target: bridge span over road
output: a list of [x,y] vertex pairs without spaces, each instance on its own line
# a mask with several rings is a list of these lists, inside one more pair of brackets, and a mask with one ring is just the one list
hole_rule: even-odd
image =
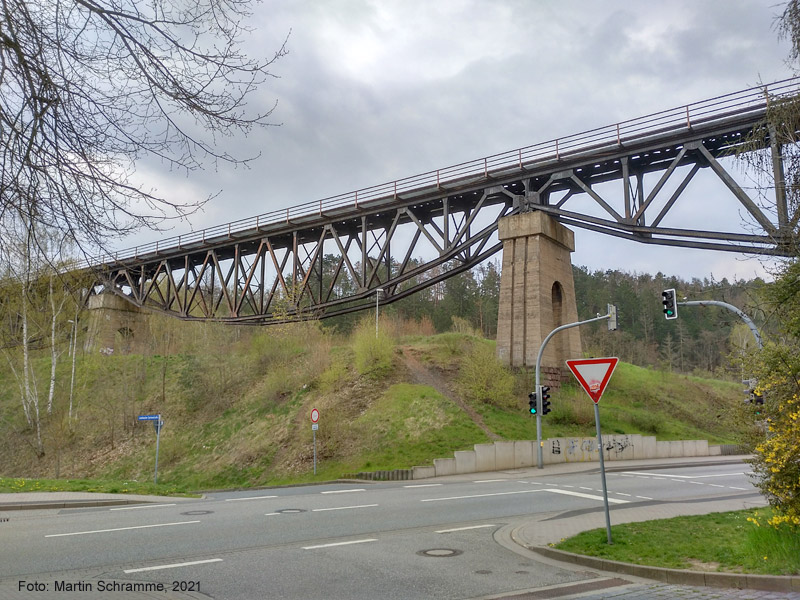
[[[574,248],[572,226],[642,243],[771,255],[790,255],[796,252],[796,219],[788,213],[780,138],[764,121],[769,107],[798,95],[800,79],[791,79],[746,90],[379,185],[118,252],[89,266],[97,278],[96,292],[111,292],[133,308],[156,310],[186,320],[208,320],[256,324],[276,323],[298,318],[334,316],[398,300],[470,268],[504,248],[497,354],[512,365],[531,365],[542,338],[555,327],[575,319],[575,300],[569,256]],[[706,221],[675,228],[668,218],[690,183],[702,171],[716,177],[725,198],[703,200],[738,210],[747,218],[749,233],[721,231]],[[767,207],[758,204],[736,181],[720,160],[745,147],[771,153],[776,187]],[[563,364],[561,354],[572,355],[581,348],[576,329],[574,335],[545,357],[545,363]]]

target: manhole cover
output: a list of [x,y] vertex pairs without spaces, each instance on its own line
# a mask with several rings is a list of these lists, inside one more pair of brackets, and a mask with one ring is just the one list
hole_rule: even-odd
[[290,508],[288,509],[282,509],[274,511],[274,512],[283,514],[300,513],[306,512],[306,510],[302,509]]
[[454,549],[440,548],[436,549],[423,550],[416,553],[419,555],[431,557],[449,557],[456,556],[462,554],[462,551]]
[[183,515],[192,516],[201,515],[212,514],[213,512],[214,511],[202,510],[198,510],[194,511],[189,511],[181,513]]

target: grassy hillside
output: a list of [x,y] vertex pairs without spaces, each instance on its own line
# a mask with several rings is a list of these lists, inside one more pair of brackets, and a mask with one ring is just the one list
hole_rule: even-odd
[[[216,325],[161,322],[154,326],[158,343],[142,354],[104,356],[95,354],[78,357],[73,420],[68,420],[69,364],[60,363],[54,414],[43,415],[45,456],[37,456],[19,399],[19,388],[10,369],[0,370],[0,477],[92,478],[142,482],[152,478],[155,438],[153,425],[135,421],[138,414],[161,413],[166,422],[161,436],[159,480],[184,490],[267,485],[312,480],[313,447],[309,413],[314,406],[321,414],[317,436],[318,480],[335,478],[346,472],[411,467],[493,439],[535,439],[535,422],[527,413],[527,395],[532,386],[532,372],[508,372],[494,360],[494,342],[467,334],[423,335],[412,326],[386,320],[376,340],[374,322],[367,321],[350,336],[338,336],[315,323],[243,331]],[[638,433],[655,435],[660,439],[707,439],[713,443],[735,443],[737,412],[741,404],[741,385],[665,373],[620,363],[601,403],[602,428],[605,433]],[[552,392],[553,412],[544,418],[544,437],[594,435],[593,407],[585,393],[572,384]],[[41,377],[46,380],[50,362],[42,358]]]

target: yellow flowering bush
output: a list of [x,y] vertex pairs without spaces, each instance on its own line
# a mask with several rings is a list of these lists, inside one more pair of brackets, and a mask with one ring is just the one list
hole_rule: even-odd
[[765,296],[780,327],[773,337],[776,341],[769,343],[752,358],[751,368],[758,381],[757,392],[762,394],[765,405],[754,407],[754,418],[760,426],[761,435],[753,450],[752,466],[757,480],[756,484],[776,511],[767,522],[770,526],[800,528],[800,262],[794,260],[786,265],[773,283],[765,287]]

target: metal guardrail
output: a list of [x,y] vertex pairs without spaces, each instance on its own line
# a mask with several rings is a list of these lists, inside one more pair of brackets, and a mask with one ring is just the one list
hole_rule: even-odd
[[438,188],[445,184],[471,177],[487,178],[494,174],[516,169],[523,170],[536,164],[575,156],[584,152],[605,147],[618,147],[628,141],[652,135],[691,130],[693,126],[710,124],[737,116],[761,112],[766,108],[770,97],[786,96],[800,93],[800,78],[792,78],[751,88],[556,139],[520,148],[342,194],[234,221],[187,234],[172,237],[84,260],[78,266],[82,268],[157,254],[161,251],[180,249],[187,245],[201,244],[271,225],[290,222],[294,219],[325,214],[328,210],[349,207],[357,210],[361,205],[375,201],[395,198],[402,193],[432,187]]

